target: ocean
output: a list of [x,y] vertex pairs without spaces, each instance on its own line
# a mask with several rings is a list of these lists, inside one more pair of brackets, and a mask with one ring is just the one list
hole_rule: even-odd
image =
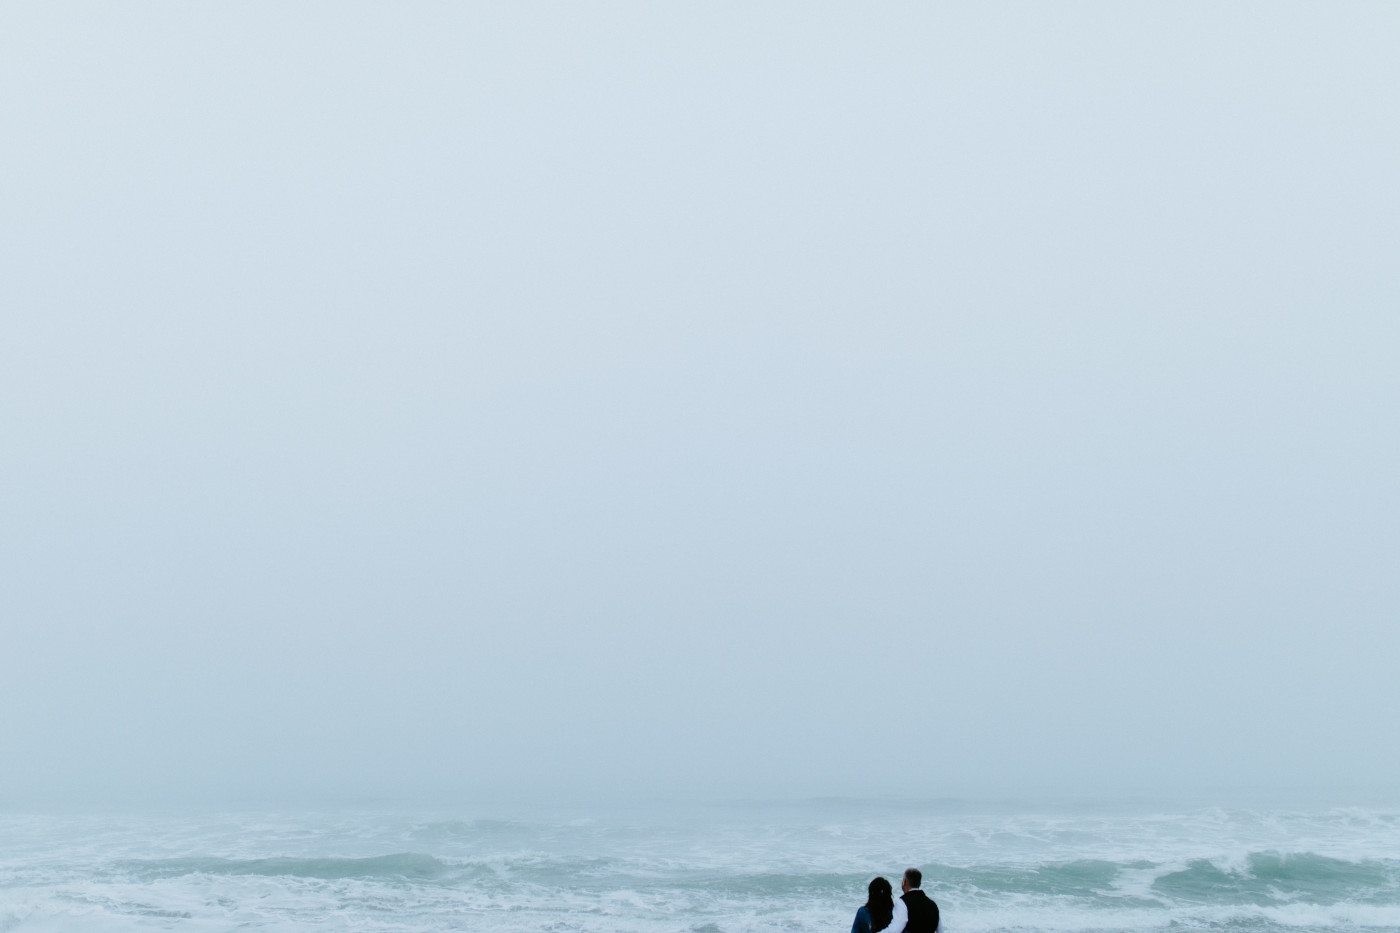
[[812,800],[796,802],[590,808],[386,807],[310,811],[187,811],[137,815],[0,814],[0,931],[551,931],[555,933],[727,933],[848,930],[870,879],[881,874],[895,882],[908,864],[924,870],[924,888],[942,907],[944,933],[1008,931],[1295,931],[1400,930],[1400,808],[1273,809],[1173,808],[1144,805],[1046,805]]

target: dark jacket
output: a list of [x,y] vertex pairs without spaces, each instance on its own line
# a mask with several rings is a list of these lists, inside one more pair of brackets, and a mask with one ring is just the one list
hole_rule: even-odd
[[901,899],[905,902],[908,915],[908,921],[903,933],[935,933],[939,924],[939,910],[935,902],[918,889],[914,889],[903,895]]

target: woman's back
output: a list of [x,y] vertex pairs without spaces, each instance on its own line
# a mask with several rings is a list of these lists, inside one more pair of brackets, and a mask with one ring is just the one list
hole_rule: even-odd
[[893,913],[893,901],[891,888],[888,881],[881,877],[876,877],[868,886],[868,902],[858,909],[852,929],[852,933],[878,933],[890,924]]

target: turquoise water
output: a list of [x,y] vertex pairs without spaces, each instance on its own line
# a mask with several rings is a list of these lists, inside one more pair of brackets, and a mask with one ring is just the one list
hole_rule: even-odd
[[1276,931],[1400,929],[1400,809],[1277,810],[979,806],[950,803],[888,803],[841,800],[777,804],[509,811],[481,807],[278,812],[196,812],[112,816],[0,815],[0,931],[99,930],[587,931],[717,933],[772,930],[845,932],[872,876],[894,877],[908,863],[925,870],[925,888],[943,908],[945,933],[996,931]]

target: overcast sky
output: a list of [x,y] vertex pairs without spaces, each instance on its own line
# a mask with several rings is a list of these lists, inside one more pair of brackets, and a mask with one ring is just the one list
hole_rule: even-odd
[[6,3],[0,23],[0,800],[393,795],[831,795],[1117,794],[1217,787],[1349,787],[1400,782],[1400,365],[1400,9],[1392,4],[814,4],[102,3]]

